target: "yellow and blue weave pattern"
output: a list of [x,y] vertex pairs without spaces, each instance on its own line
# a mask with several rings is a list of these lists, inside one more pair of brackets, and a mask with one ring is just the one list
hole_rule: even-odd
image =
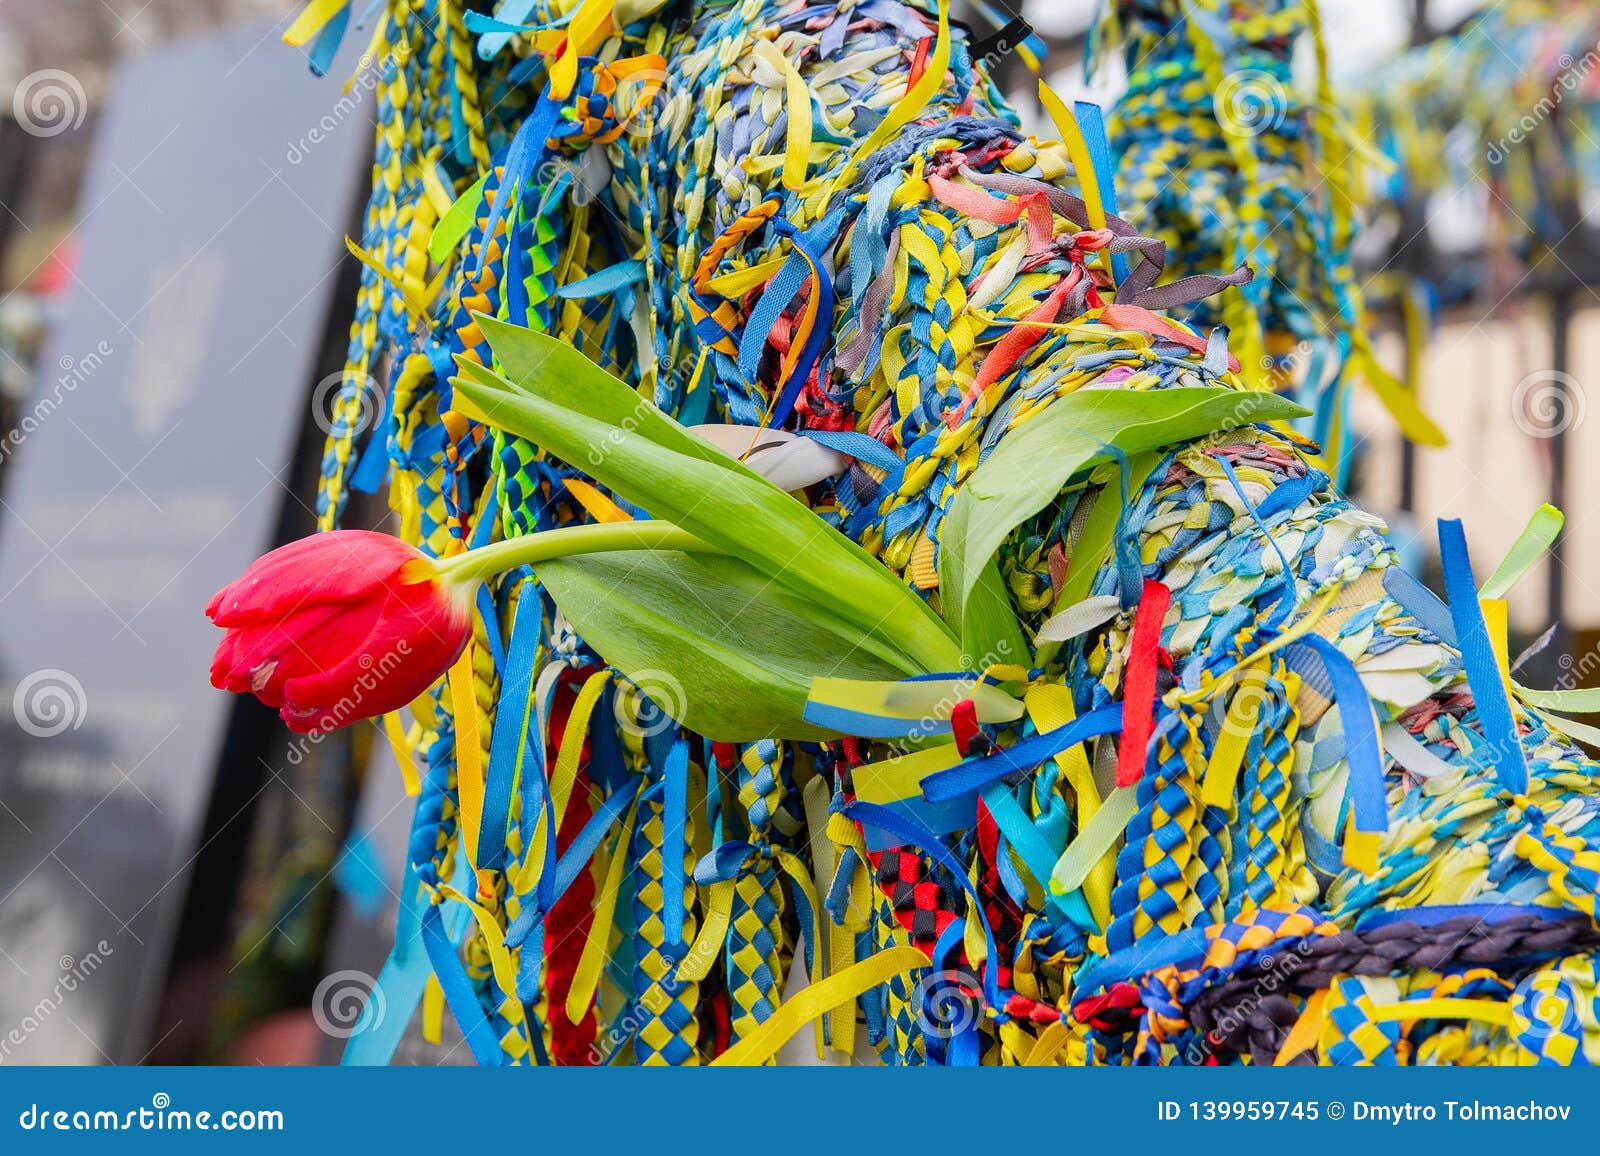
[[[425,904],[416,932],[437,987],[480,1062],[763,1062],[810,1020],[819,1052],[854,1056],[859,1040],[892,1064],[1594,1062],[1600,797],[1571,702],[1500,675],[1465,552],[1446,546],[1447,602],[1402,573],[1384,525],[1338,495],[1336,460],[1294,430],[1241,417],[1235,429],[1097,458],[1003,539],[991,577],[1025,631],[1029,653],[965,657],[1016,708],[997,722],[964,700],[936,711],[955,774],[1075,733],[964,795],[958,821],[920,789],[883,795],[899,751],[878,740],[710,742],[678,724],[670,682],[610,669],[526,568],[488,582],[477,599],[478,638],[452,684],[413,704],[410,743],[425,763],[408,859]],[[402,534],[435,555],[575,522],[646,518],[572,462],[476,423],[453,405],[456,360],[494,361],[474,311],[551,334],[610,370],[685,425],[773,426],[839,456],[841,467],[795,494],[936,607],[951,504],[984,462],[1062,404],[1200,388],[1251,398],[1282,338],[1334,332],[1333,358],[1370,378],[1343,206],[1312,214],[1295,191],[1304,164],[1341,165],[1338,128],[1291,99],[1272,131],[1244,137],[1219,117],[1215,92],[1258,71],[1287,86],[1292,42],[1317,30],[1314,4],[1200,4],[1175,38],[1167,2],[1117,5],[1138,68],[1102,142],[1095,115],[1053,103],[1062,142],[1027,137],[944,0],[458,3],[386,0],[372,43],[381,90],[373,190],[359,245],[365,275],[318,506],[334,525],[350,488],[388,484]],[[1273,967],[1288,967],[1261,1017],[1241,1013]],[[801,963],[812,990],[785,1002]]]

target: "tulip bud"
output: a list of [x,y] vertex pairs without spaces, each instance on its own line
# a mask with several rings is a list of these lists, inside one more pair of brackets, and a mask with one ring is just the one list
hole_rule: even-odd
[[462,652],[471,636],[471,582],[455,581],[420,551],[389,535],[348,529],[315,535],[276,549],[254,562],[239,579],[219,591],[206,607],[209,618],[227,631],[212,660],[211,681],[218,688],[254,695],[277,710],[290,729],[299,733],[324,732],[404,707],[436,682]]

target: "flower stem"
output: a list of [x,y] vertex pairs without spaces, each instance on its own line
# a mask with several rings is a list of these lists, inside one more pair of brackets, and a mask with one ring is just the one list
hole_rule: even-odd
[[441,578],[454,583],[473,583],[516,568],[562,557],[621,550],[672,550],[703,553],[724,552],[675,525],[657,519],[580,525],[535,533],[501,541],[437,561],[436,566]]

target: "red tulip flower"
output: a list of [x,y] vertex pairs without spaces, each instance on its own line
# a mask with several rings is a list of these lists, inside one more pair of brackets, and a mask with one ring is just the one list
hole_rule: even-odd
[[297,733],[324,732],[401,708],[429,689],[461,654],[471,636],[471,582],[449,576],[421,552],[391,535],[357,530],[321,533],[272,550],[211,599],[205,613],[226,632],[212,662],[211,681],[218,688],[257,695]]

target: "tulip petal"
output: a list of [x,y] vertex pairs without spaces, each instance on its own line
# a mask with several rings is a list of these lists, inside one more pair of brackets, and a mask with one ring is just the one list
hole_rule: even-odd
[[331,729],[400,708],[424,693],[460,654],[471,634],[471,612],[438,577],[433,561],[395,537],[365,531],[339,531],[314,536],[271,551],[211,599],[206,613],[227,631],[214,656],[211,674],[215,686],[256,696],[278,710],[288,727],[302,733]]
[[[331,659],[318,660],[306,647],[306,638],[315,638],[322,627],[352,615],[346,608],[336,605],[304,610],[272,625],[231,628],[219,646],[212,664],[212,685],[238,693],[254,693],[270,706],[280,706],[283,700],[282,687],[287,678],[304,671],[317,669]],[[353,627],[351,637],[358,642],[377,615],[375,606],[362,625]]]
[[425,557],[414,548],[389,534],[352,530],[320,534],[282,546],[254,562],[239,579],[215,594],[206,611],[217,625],[227,627],[266,623],[303,608],[370,597],[375,589],[385,593],[414,582],[415,567],[402,577],[405,566]]
[[298,672],[283,685],[286,705],[285,723],[308,730],[331,729],[398,709],[425,692],[461,653],[471,633],[471,617],[457,615],[447,598],[420,598],[410,593],[391,595],[369,622],[365,637],[336,649],[328,645],[326,632],[317,639],[318,651],[334,659],[320,670]]

